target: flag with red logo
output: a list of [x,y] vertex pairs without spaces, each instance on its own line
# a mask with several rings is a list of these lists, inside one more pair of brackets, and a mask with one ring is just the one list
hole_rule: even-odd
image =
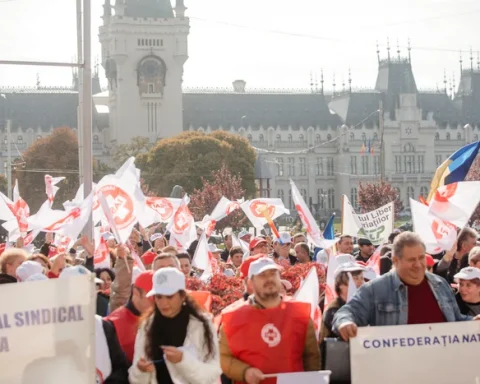
[[96,227],[94,230],[94,243],[95,247],[94,256],[94,264],[95,268],[111,268],[110,252],[108,248],[107,244],[103,236],[102,237],[102,232],[100,227]]
[[207,232],[206,233],[207,238],[211,236],[211,235],[215,229],[216,223],[226,217],[231,213],[236,210],[240,208],[240,205],[245,201],[243,199],[232,201],[223,196],[221,198],[210,215],[205,215],[201,222],[195,224],[200,228]]
[[173,238],[181,244],[183,248],[187,249],[192,242],[197,239],[197,234],[194,219],[188,207],[190,200],[187,194],[185,194],[179,207],[176,211],[172,219],[168,225],[167,229],[170,233],[170,238],[174,237]]
[[[103,177],[97,185],[95,191],[96,198],[93,202],[93,211],[100,210],[102,223],[107,223],[113,230],[112,219],[114,223],[117,231],[114,235],[119,243],[125,244],[129,237],[135,224],[138,222],[138,218],[141,213],[141,208],[145,203],[145,197],[140,189],[138,173],[134,163],[133,157],[126,161],[122,167],[113,175],[107,175]],[[100,196],[103,196],[104,206],[100,202]],[[107,211],[111,212],[111,217],[106,217]]]
[[65,177],[53,177],[49,175],[45,175],[45,182],[47,199],[49,202],[51,207],[53,204],[54,198],[56,194],[59,189],[56,185],[61,181],[65,179]]
[[458,182],[442,186],[437,189],[429,203],[429,213],[441,219],[456,225],[458,227],[463,228],[467,223],[480,202],[480,181],[466,181],[464,182]]
[[441,219],[429,212],[429,207],[410,198],[410,205],[414,230],[421,238],[426,247],[426,252],[433,255],[451,249],[457,238],[457,228],[455,224]]
[[[25,235],[28,229],[28,218],[30,215],[30,210],[28,205],[20,196],[19,194],[18,183],[16,180],[14,190],[14,200],[13,202],[6,196],[2,193],[0,193],[4,203],[8,208],[12,214],[17,223],[18,229],[21,234]],[[2,212],[2,216],[8,217],[8,222],[13,218],[9,215],[4,215]]]
[[141,208],[141,213],[138,218],[139,222],[142,227],[146,228],[153,224],[158,223],[169,223],[171,220],[175,212],[180,205],[182,200],[178,198],[152,197],[145,197],[145,203]]
[[198,242],[192,261],[192,266],[204,271],[200,277],[202,281],[206,281],[212,277],[214,273],[214,266],[213,262],[214,258],[209,251],[207,239],[205,232],[203,232]]
[[75,240],[67,236],[63,236],[58,234],[55,234],[53,245],[55,245],[57,255],[59,253],[64,253],[68,252],[73,245]]
[[260,198],[258,199],[248,200],[239,205],[255,228],[262,229],[268,222],[265,216],[265,211],[267,211],[268,216],[273,220],[284,214],[289,214],[290,212],[284,205],[282,200],[279,198]]
[[312,267],[302,284],[295,294],[294,299],[301,302],[308,303],[311,305],[311,317],[313,321],[317,338],[318,339],[320,329],[322,320],[321,312],[319,308],[319,283],[317,271],[315,267]]
[[290,180],[293,201],[298,214],[307,232],[310,241],[316,245],[317,247],[326,249],[330,248],[338,242],[338,239],[329,240],[324,238],[315,220],[312,215],[299,191],[294,182]]

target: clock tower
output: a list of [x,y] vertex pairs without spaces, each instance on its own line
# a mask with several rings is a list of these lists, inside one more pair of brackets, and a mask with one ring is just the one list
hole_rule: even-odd
[[114,145],[129,143],[134,136],[148,137],[152,143],[159,139],[173,136],[183,132],[183,112],[182,89],[183,66],[188,57],[187,39],[189,31],[189,19],[185,17],[185,8],[183,0],[178,0],[174,11],[169,0],[115,0],[114,6],[110,0],[105,0],[103,20],[99,35],[102,48],[102,64],[105,69],[109,90],[109,141]]

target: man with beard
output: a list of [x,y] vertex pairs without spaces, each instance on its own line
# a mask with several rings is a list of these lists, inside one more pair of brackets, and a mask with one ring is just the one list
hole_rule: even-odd
[[220,357],[222,369],[225,375],[235,382],[241,382],[251,384],[267,384],[276,382],[276,379],[265,379],[263,375],[268,374],[309,371],[316,371],[321,369],[320,354],[315,334],[313,322],[310,317],[310,305],[305,303],[290,301],[283,301],[280,293],[282,289],[279,267],[271,258],[263,257],[251,263],[248,274],[254,293],[248,300],[248,305],[244,305],[233,311],[223,314],[220,332]]

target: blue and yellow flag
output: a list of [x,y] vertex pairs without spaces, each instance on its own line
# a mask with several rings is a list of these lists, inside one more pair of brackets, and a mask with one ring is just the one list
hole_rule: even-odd
[[432,180],[430,192],[427,199],[428,203],[432,198],[439,187],[453,183],[464,181],[480,149],[480,140],[463,147],[454,153],[439,166],[436,171]]
[[362,146],[360,150],[361,155],[362,154],[365,153],[366,148],[365,141],[362,143]]

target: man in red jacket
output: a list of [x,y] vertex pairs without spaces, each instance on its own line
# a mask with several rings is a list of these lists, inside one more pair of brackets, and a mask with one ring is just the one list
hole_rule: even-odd
[[153,271],[149,270],[141,273],[136,279],[132,287],[132,291],[129,299],[126,305],[119,308],[112,312],[106,319],[113,323],[121,346],[127,357],[128,363],[132,363],[134,352],[135,340],[139,322],[140,316],[152,308],[153,302],[145,296],[152,288]]

